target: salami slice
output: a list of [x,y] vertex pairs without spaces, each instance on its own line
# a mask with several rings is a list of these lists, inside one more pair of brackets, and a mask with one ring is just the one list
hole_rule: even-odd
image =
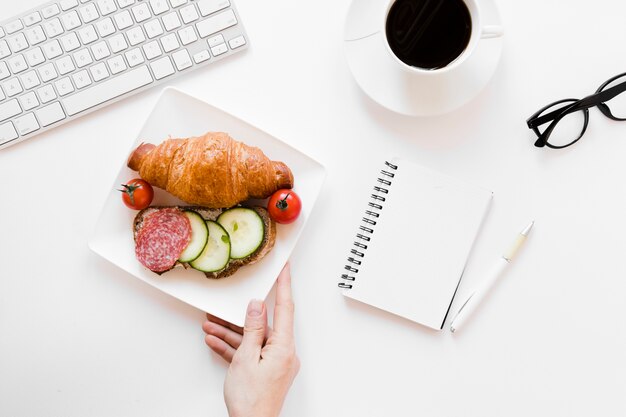
[[164,272],[172,268],[180,256],[191,240],[191,226],[189,221],[182,211],[172,208],[165,208],[148,215],[144,221],[143,227],[137,235],[135,252],[138,260],[146,267],[154,272]]

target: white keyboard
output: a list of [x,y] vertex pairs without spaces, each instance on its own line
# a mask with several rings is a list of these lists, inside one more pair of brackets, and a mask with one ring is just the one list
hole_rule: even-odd
[[0,149],[12,145],[125,97],[173,78],[184,72],[216,61],[246,48],[248,43],[247,36],[232,0],[55,0],[0,23]]

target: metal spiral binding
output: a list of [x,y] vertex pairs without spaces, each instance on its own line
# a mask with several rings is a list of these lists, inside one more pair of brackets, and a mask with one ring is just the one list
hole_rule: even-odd
[[350,252],[351,255],[347,258],[348,263],[344,267],[346,273],[341,274],[341,279],[345,281],[339,282],[338,287],[345,289],[351,289],[354,285],[348,282],[354,282],[357,274],[365,256],[368,245],[374,232],[374,228],[379,220],[384,203],[393,179],[396,171],[398,167],[390,162],[385,161],[385,168],[380,171],[380,176],[377,180],[377,184],[373,188],[374,192],[370,196],[371,200],[368,203],[368,208],[365,212],[365,216],[361,218],[362,223],[359,227],[359,231],[356,235],[356,239],[353,243],[354,248]]

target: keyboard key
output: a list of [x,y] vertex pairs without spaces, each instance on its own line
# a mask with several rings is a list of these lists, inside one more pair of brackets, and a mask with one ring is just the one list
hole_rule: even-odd
[[0,122],[20,114],[22,110],[16,98],[11,100],[4,103],[0,104]]
[[32,28],[26,30],[25,32],[27,39],[31,46],[37,45],[38,44],[46,40],[46,37],[43,30],[42,26],[39,25]]
[[82,19],[84,23],[89,23],[98,19],[99,16],[96,7],[93,3],[90,3],[78,9],[78,10]]
[[135,3],[135,0],[118,0],[118,4],[120,8],[124,8],[129,6]]
[[192,66],[192,62],[190,57],[188,51],[184,49],[171,54],[177,69],[181,71],[188,68]]
[[97,4],[99,9],[102,16],[106,16],[118,10],[115,4],[114,0],[98,0]]
[[81,91],[63,100],[63,103],[68,115],[71,116],[98,105],[153,82],[153,79],[147,67],[141,66],[95,85]]
[[233,26],[238,23],[236,18],[232,9],[231,9],[208,18],[195,24],[201,38],[203,38],[225,29]]
[[162,55],[162,51],[157,41],[153,41],[143,45],[143,49],[146,56],[146,59],[150,60],[159,56]]
[[89,25],[79,29],[78,33],[83,44],[83,45],[87,45],[97,40],[98,38],[97,34],[93,25]]
[[6,40],[1,40],[0,43],[0,59],[9,56],[11,53],[11,51]]
[[0,81],[9,77],[11,73],[10,72],[7,64],[5,63],[7,62],[0,62]]
[[207,39],[208,46],[210,47],[214,47],[225,42],[225,40],[222,34],[219,34],[217,35]]
[[126,32],[130,45],[133,46],[137,45],[145,41],[145,37],[143,31],[140,27],[136,27]]
[[79,5],[77,0],[61,0],[60,3],[61,9],[64,11],[66,11]]
[[0,28],[0,38],[4,37],[5,35],[4,29],[1,26]]
[[229,45],[231,49],[235,49],[240,47],[246,44],[245,36],[241,35],[229,40]]
[[56,4],[52,4],[47,6],[42,9],[42,13],[44,18],[47,19],[54,16],[58,15],[60,12],[59,6]]
[[58,18],[54,18],[52,19],[47,21],[43,24],[46,35],[50,38],[56,37],[64,32],[61,22]]
[[75,67],[71,57],[69,56],[64,56],[64,57],[56,61],[56,65],[58,70],[59,75],[64,75],[69,73],[75,70]]
[[27,72],[20,76],[20,79],[25,89],[29,90],[30,89],[39,85],[40,85],[40,81],[35,71],[31,70],[31,71]]
[[159,80],[175,73],[174,67],[172,65],[170,58],[167,56],[164,57],[151,63],[150,66],[154,74],[155,79]]
[[82,68],[92,63],[94,61],[93,60],[87,48],[85,48],[78,51],[73,54],[74,59],[78,68]]
[[210,54],[208,50],[203,50],[203,51],[196,53],[193,57],[195,63],[198,64],[207,60],[210,59]]
[[58,75],[54,66],[52,63],[47,63],[39,68],[38,71],[40,77],[42,81],[43,82],[47,82],[57,77]]
[[13,37],[7,39],[10,48],[13,53],[16,53],[28,48],[28,43],[23,33],[19,33],[19,34]]
[[116,14],[114,17],[115,22],[119,30],[122,30],[132,26],[134,22],[133,21],[129,11],[125,10],[120,13]]
[[92,82],[87,70],[82,70],[72,74],[72,78],[77,89],[80,89],[85,87],[91,84]]
[[105,63],[102,62],[90,67],[90,71],[93,78],[94,82],[98,82],[108,77],[109,77],[109,73],[106,67]]
[[37,118],[41,124],[41,126],[45,127],[64,119],[66,117],[64,112],[59,102],[56,102],[41,108],[35,111]]
[[202,16],[208,16],[208,15],[223,9],[231,5],[229,0],[200,0],[197,4],[199,9]]
[[[2,84],[2,87],[6,96],[11,97],[16,95],[22,92],[23,90],[21,85],[18,79],[14,77],[9,79]],[[3,120],[0,117],[0,121]]]
[[35,24],[41,22],[42,18],[39,12],[33,12],[23,18],[24,22],[24,23],[27,27]]
[[73,85],[69,77],[64,77],[55,82],[55,86],[57,91],[60,96],[64,96],[74,91],[75,90]]
[[45,55],[48,59],[52,59],[57,57],[61,55],[63,51],[62,52],[61,46],[58,40],[56,40],[56,39],[52,41],[47,43],[42,46],[42,49]]
[[211,48],[211,52],[213,55],[214,56],[218,56],[227,52],[228,50],[228,48],[225,43],[218,45],[215,47]]
[[4,94],[4,93],[0,87],[0,102],[4,100],[7,97]]
[[30,133],[39,129],[40,127],[33,113],[29,113],[15,119],[14,118],[14,123],[17,130],[21,135],[26,135]]
[[131,9],[137,23],[140,23],[149,19],[150,19],[151,15],[147,3],[143,3],[136,6]]
[[154,14],[154,15],[158,15],[164,13],[169,10],[169,8],[166,0],[150,0],[150,5]]
[[17,74],[21,72],[27,70],[28,66],[24,57],[22,54],[20,54],[8,60],[9,66],[13,74]]
[[76,33],[73,32],[60,38],[63,47],[66,52],[70,52],[75,50],[79,48],[81,44]]
[[6,122],[8,123],[0,124],[0,144],[3,144],[18,138],[18,134],[13,125],[12,122]]
[[190,4],[190,5],[180,9],[180,11],[181,17],[184,23],[187,24],[194,21],[198,19],[199,17],[197,10],[194,4]]
[[175,34],[172,33],[163,37],[160,39],[161,43],[162,46],[165,53],[168,53],[179,48],[180,46]]
[[187,0],[170,0],[170,4],[172,8],[174,8],[178,7],[187,3]]
[[123,57],[118,55],[106,61],[110,70],[111,74],[115,75],[127,69],[127,67],[123,58]]
[[21,21],[17,19],[5,25],[5,29],[7,34],[11,34],[16,32],[19,30],[23,29],[23,25]]
[[36,90],[41,103],[45,104],[57,98],[56,93],[52,85],[48,84]]
[[97,30],[100,37],[105,37],[114,33],[115,31],[115,27],[111,18],[106,18],[96,23]]
[[34,92],[31,91],[20,97],[19,96],[19,101],[24,111],[27,111],[32,109],[38,106],[39,102]]
[[110,48],[112,53],[117,53],[129,47],[125,39],[123,34],[120,33],[113,36],[108,40],[109,42]]
[[102,41],[93,45],[91,48],[94,57],[97,61],[107,57],[111,55],[111,54],[106,42]]
[[172,12],[162,17],[163,24],[165,28],[166,31],[171,31],[180,27],[181,26],[181,22],[176,12]]
[[144,58],[142,53],[140,49],[139,48],[135,48],[125,53],[126,60],[128,61],[128,64],[131,68],[136,66],[144,62]]
[[196,41],[198,39],[195,30],[190,26],[185,28],[178,31],[178,34],[180,38],[183,45],[187,45],[191,43]]
[[149,39],[152,39],[160,35],[164,32],[159,19],[155,19],[148,22],[144,25],[144,27],[146,34]]
[[45,59],[43,52],[40,47],[36,47],[25,52],[25,54],[28,64],[32,67],[33,67],[42,63],[46,60]]
[[81,22],[78,14],[76,10],[74,10],[62,16],[61,17],[62,24],[66,31],[69,31],[74,29],[80,26]]

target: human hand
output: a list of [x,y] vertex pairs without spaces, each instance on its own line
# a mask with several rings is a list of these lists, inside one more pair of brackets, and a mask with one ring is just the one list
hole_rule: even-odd
[[278,276],[274,314],[274,330],[270,329],[267,324],[267,310],[264,302],[255,299],[249,303],[244,327],[239,327],[208,314],[203,326],[206,344],[230,364],[224,385],[224,396],[230,417],[278,417],[288,391],[299,369],[300,363],[295,351],[293,328],[294,305],[291,292],[291,280],[289,264],[287,264]]

